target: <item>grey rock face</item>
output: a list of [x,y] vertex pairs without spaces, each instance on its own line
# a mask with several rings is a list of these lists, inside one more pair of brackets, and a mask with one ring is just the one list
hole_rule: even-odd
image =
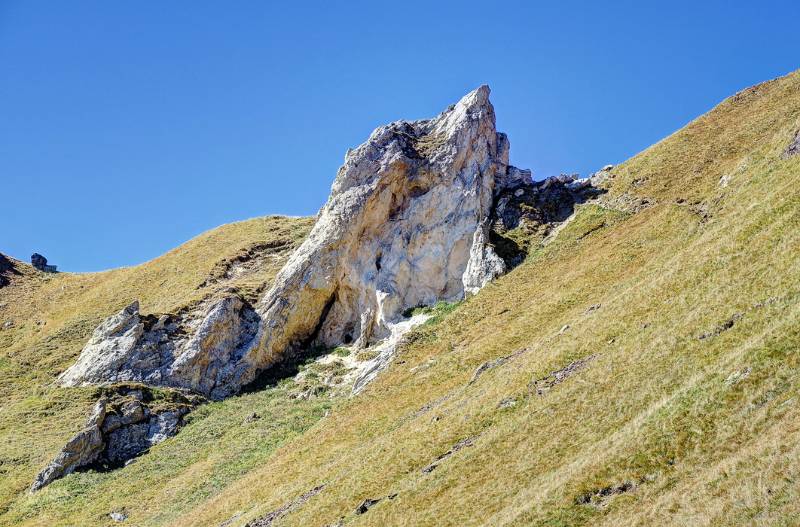
[[38,490],[55,480],[68,474],[80,467],[92,463],[99,457],[104,445],[100,427],[105,417],[106,407],[106,400],[102,399],[97,402],[91,415],[87,421],[85,427],[68,442],[49,465],[37,475],[31,487],[31,492]]
[[140,390],[124,390],[114,399],[102,398],[96,403],[92,413],[81,431],[66,444],[50,464],[38,474],[31,487],[32,492],[40,489],[53,481],[79,469],[93,464],[117,466],[145,452],[151,447],[176,434],[182,423],[182,417],[192,409],[191,401],[176,402],[170,409],[159,409],[149,406]]
[[213,397],[228,393],[227,385],[233,367],[249,347],[255,344],[259,326],[259,317],[251,306],[238,297],[230,296],[213,303],[193,315],[181,316],[144,317],[140,315],[138,302],[134,302],[100,324],[82,351],[77,362],[59,377],[61,384],[67,386],[121,382],[141,382],[149,384],[185,388]]
[[333,185],[332,193],[308,238],[287,263],[257,309],[265,322],[259,346],[246,355],[240,369],[240,378],[249,379],[253,373],[272,364],[288,351],[310,340],[331,346],[343,343],[364,346],[388,336],[390,325],[398,320],[406,308],[462,298],[505,270],[502,262],[488,244],[488,223],[496,187],[525,179],[530,174],[508,167],[508,139],[495,130],[495,117],[486,85],[472,92],[434,119],[411,122],[399,121],[375,130],[365,144],[349,151]]

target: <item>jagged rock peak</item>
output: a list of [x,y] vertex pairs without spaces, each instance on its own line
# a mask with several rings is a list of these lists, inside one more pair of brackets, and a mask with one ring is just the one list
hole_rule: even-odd
[[433,119],[410,122],[398,121],[376,129],[365,143],[349,151],[333,185],[331,195],[309,237],[292,256],[257,309],[265,322],[260,344],[247,359],[258,368],[266,367],[291,349],[311,340],[330,346],[352,342],[362,346],[386,337],[405,309],[442,300],[456,300],[476,291],[506,269],[488,242],[488,222],[497,185],[518,184],[531,174],[508,166],[509,140],[495,130],[495,115],[487,86],[481,86]]

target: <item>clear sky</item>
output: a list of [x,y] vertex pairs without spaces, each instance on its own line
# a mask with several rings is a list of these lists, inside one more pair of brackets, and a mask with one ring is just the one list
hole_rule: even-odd
[[500,130],[510,134],[512,164],[533,170],[537,179],[567,171],[585,174],[606,164],[620,162],[674,131],[739,89],[800,68],[798,49],[800,1],[672,1],[655,8],[656,2],[415,2],[342,2],[56,1],[0,0],[0,251],[27,261],[34,250],[42,253],[62,270],[89,271],[134,264],[151,259],[201,232],[227,222],[269,214],[310,215],[323,204],[347,148],[361,144],[375,127],[393,120],[431,117],[481,83],[490,84]]

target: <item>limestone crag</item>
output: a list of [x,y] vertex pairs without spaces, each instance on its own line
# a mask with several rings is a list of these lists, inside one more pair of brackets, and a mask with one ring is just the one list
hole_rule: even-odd
[[531,175],[508,166],[508,138],[496,132],[494,110],[489,100],[489,87],[481,86],[434,119],[411,122],[399,121],[375,130],[367,142],[348,153],[334,183],[330,197],[310,235],[290,259],[257,309],[265,323],[260,345],[245,357],[240,373],[244,379],[282,357],[285,352],[312,340],[328,346],[353,343],[360,348],[388,336],[390,324],[398,321],[405,309],[438,301],[460,299],[506,270],[503,264],[488,244],[488,224],[497,182],[518,181]]
[[[233,296],[205,306],[192,316],[141,316],[135,303],[101,324],[75,364],[60,377],[64,385],[136,381],[156,385],[187,388],[217,399],[234,394],[264,370],[312,344],[330,347],[346,343],[361,349],[388,337],[409,308],[460,299],[477,291],[519,261],[498,256],[490,228],[497,223],[498,208],[511,210],[505,195],[541,195],[529,172],[509,166],[509,140],[497,131],[488,87],[483,85],[433,119],[409,122],[398,121],[376,129],[364,144],[349,150],[333,184],[331,194],[308,237],[287,262],[255,310],[241,299]],[[567,189],[571,196],[583,190]]]

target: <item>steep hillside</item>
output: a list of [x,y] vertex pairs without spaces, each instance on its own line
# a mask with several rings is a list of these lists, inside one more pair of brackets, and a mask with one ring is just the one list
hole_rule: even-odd
[[[263,219],[221,228],[143,266],[96,275],[41,275],[24,266],[2,290],[0,320],[13,319],[13,327],[0,331],[3,403],[0,412],[0,523],[14,525],[114,525],[110,512],[123,514],[130,525],[266,526],[271,525],[796,525],[800,519],[800,195],[800,155],[790,155],[800,126],[800,72],[741,91],[671,136],[614,169],[603,184],[608,192],[578,207],[572,219],[532,247],[523,264],[458,305],[439,305],[433,318],[412,333],[389,369],[357,396],[349,398],[314,388],[299,398],[292,379],[197,409],[182,431],[130,465],[111,472],[88,471],[72,474],[31,496],[25,490],[35,474],[82,423],[96,390],[54,388],[51,381],[73,360],[93,328],[105,316],[138,295],[146,312],[172,312],[215,291],[224,264],[250,245],[272,240],[268,227],[281,227],[280,239],[301,240],[311,220]],[[279,258],[260,275],[236,286],[253,293],[274,274]]]
[[232,290],[253,301],[267,287],[290,253],[303,239],[313,223],[311,218],[288,218],[274,216],[226,225],[201,235],[161,257],[139,266],[92,274],[40,273],[27,264],[6,259],[14,268],[4,273],[9,283],[0,289],[0,461],[0,512],[24,494],[36,473],[80,426],[96,395],[95,389],[64,390],[54,387],[55,376],[72,364],[99,321],[138,298],[145,313],[173,313],[191,309],[194,305]]

